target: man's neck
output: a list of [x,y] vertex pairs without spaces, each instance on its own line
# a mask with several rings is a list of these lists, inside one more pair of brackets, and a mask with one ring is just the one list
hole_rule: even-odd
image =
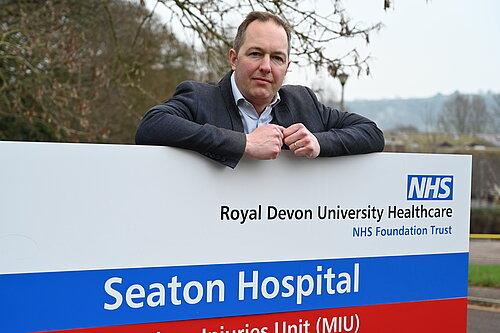
[[265,109],[267,105],[271,104],[269,103],[267,103],[263,105],[256,105],[255,103],[251,103],[254,107],[259,116],[260,116]]

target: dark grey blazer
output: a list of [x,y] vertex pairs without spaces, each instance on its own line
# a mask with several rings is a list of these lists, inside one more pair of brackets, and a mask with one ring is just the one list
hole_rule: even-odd
[[[138,127],[136,135],[136,143],[147,145],[164,145],[184,148],[196,151],[225,165],[234,168],[244,154],[246,140],[241,119],[232,94],[230,72],[217,83],[182,82],[177,88],[172,98],[164,103],[154,107],[145,114]],[[303,123],[317,138],[320,145],[320,156],[337,156],[381,151],[384,146],[383,134],[374,122],[354,113],[341,112],[319,103],[314,93],[308,87],[285,85],[279,91],[281,102],[273,108],[273,123],[286,127],[296,123]]]

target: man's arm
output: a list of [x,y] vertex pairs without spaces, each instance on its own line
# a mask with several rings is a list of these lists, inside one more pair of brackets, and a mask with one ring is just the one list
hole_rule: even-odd
[[230,127],[231,122],[223,100],[218,98],[218,87],[192,82],[183,82],[177,88],[173,97],[165,103],[155,106],[145,114],[138,127],[136,134],[136,144],[161,145],[183,148],[196,151],[227,166],[234,168],[243,155],[256,159],[274,159],[279,155],[283,142],[283,127],[276,125],[261,126],[251,133],[246,135],[242,132],[231,130],[223,127]]
[[[305,123],[311,134],[315,135],[320,147],[319,156],[337,156],[377,152],[382,151],[385,145],[385,141],[382,132],[374,122],[360,115],[353,113],[339,111],[326,106],[319,102],[314,94],[309,88],[305,88],[311,98],[313,105],[308,107],[313,107],[319,115],[323,128],[318,130],[317,126],[313,129]],[[309,136],[308,141],[314,141]],[[302,152],[299,148],[296,153]],[[285,134],[285,142],[288,140]],[[305,138],[308,135],[304,134]],[[295,149],[291,147],[292,151]]]
[[320,144],[321,148],[320,156],[331,156],[348,155],[379,152],[384,149],[385,142],[383,133],[374,122],[364,117],[357,114],[345,112],[341,112],[335,109],[324,107],[323,113],[326,121],[326,127],[330,129],[324,132],[314,133]]
[[[194,82],[183,82],[177,88],[173,97],[165,103],[158,105],[149,110],[142,119],[138,127],[135,139],[137,144],[152,145],[161,145],[177,147],[194,150],[227,166],[234,168],[245,152],[246,140],[245,134],[218,126],[216,118],[216,107],[225,108],[224,104],[215,106],[215,102],[210,104],[204,93],[210,95],[210,91],[204,91],[196,88]],[[214,90],[219,88],[213,87]]]

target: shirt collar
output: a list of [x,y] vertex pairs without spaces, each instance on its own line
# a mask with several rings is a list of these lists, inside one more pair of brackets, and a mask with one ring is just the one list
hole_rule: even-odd
[[[245,101],[251,104],[251,103],[247,101],[238,88],[237,85],[235,81],[235,75],[234,70],[231,76],[231,85],[233,93],[233,95],[236,105],[238,105],[238,102],[241,100]],[[271,107],[273,107],[280,102],[280,96],[278,91],[269,105]]]

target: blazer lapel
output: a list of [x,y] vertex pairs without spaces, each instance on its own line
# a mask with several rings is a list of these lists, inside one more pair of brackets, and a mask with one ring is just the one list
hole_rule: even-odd
[[231,82],[230,78],[233,71],[231,71],[223,77],[219,83],[219,87],[224,100],[225,106],[230,118],[233,130],[241,132],[244,132],[243,124],[236,104],[232,93]]
[[[231,78],[232,71],[231,71],[221,79],[219,83],[219,87],[225,103],[226,111],[228,112],[231,122],[233,130],[241,132],[244,132],[243,124],[236,104],[232,93],[231,82],[230,76]],[[271,123],[287,127],[295,123],[296,121],[293,116],[286,103],[282,99],[281,102],[273,108],[273,119]]]
[[280,125],[284,127],[288,127],[293,124],[295,123],[292,114],[287,105],[282,99],[281,102],[273,108],[274,115],[272,123],[275,124]]

